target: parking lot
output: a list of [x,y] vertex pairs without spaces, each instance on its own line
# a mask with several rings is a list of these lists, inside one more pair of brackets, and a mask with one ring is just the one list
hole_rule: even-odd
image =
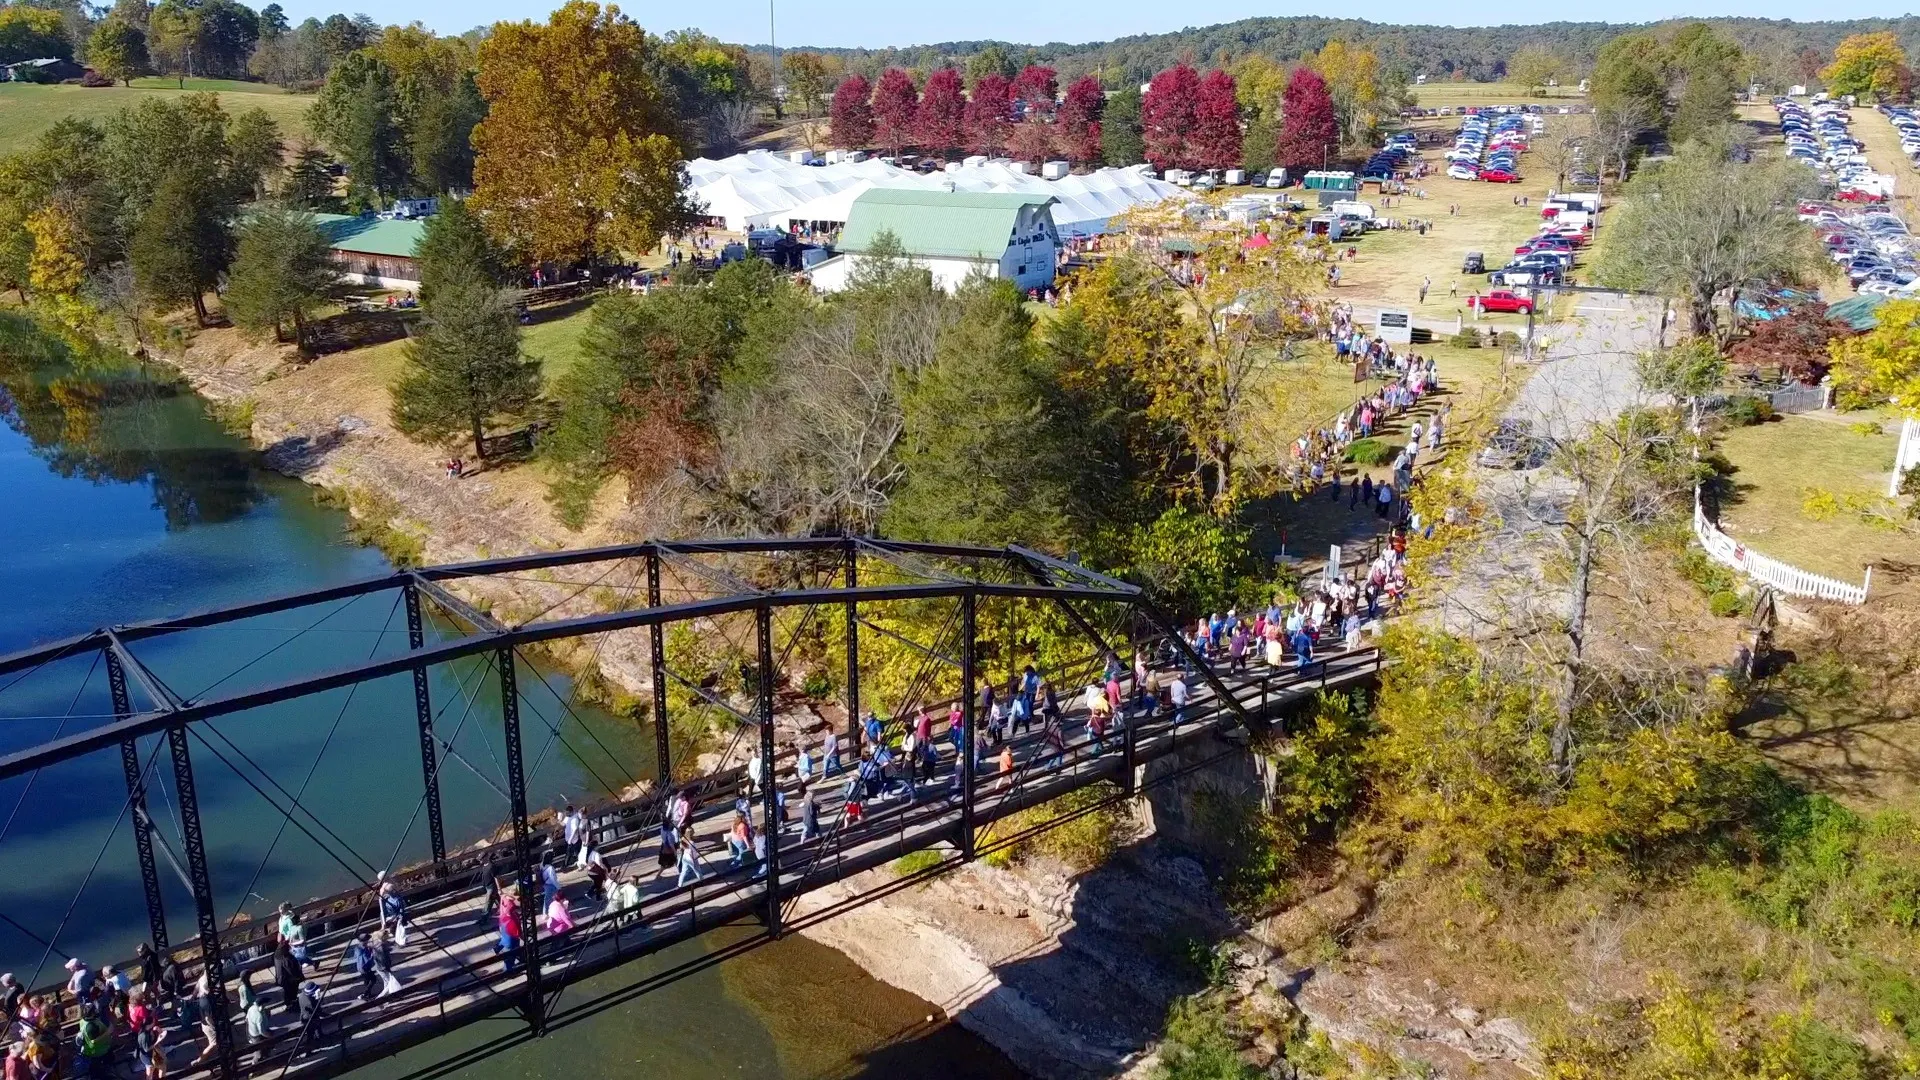
[[[1856,111],[1843,103],[1776,98],[1773,102],[1787,156],[1803,163],[1834,191],[1830,199],[1802,202],[1798,215],[1813,227],[1827,256],[1858,293],[1908,297],[1920,294],[1920,256],[1908,225],[1890,204],[1897,182],[1893,174],[1879,171],[1862,141],[1852,132]],[[1883,105],[1874,121],[1885,120],[1899,137],[1902,153],[1920,157],[1920,120],[1908,109]]]

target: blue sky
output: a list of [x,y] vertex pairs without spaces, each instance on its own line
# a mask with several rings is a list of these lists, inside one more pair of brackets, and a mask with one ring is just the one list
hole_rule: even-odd
[[[1285,10],[1251,0],[1047,0],[1043,3],[906,0],[774,0],[781,45],[879,46],[990,38],[1035,43],[1054,41],[1080,42],[1214,24],[1256,15],[1329,14],[1335,9],[1303,6]],[[1647,21],[1686,15],[1738,14],[1757,17],[1847,19],[1895,14],[1887,0],[1830,0],[1816,5],[1790,0],[1578,0],[1517,8],[1515,4],[1444,0],[1383,0],[1351,10],[1355,16],[1378,22],[1477,25],[1514,21]],[[378,4],[355,0],[281,0],[293,18],[363,9],[381,23],[420,21],[441,32],[457,32],[502,19],[542,18],[560,0],[386,0]],[[769,30],[766,0],[689,4],[660,0],[631,0],[620,7],[651,31],[696,27],[725,40],[764,44]]]

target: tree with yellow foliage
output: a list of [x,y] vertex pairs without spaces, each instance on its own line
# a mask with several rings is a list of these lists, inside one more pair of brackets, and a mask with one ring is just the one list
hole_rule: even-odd
[[[1265,245],[1249,248],[1250,232],[1234,228],[1194,230],[1179,205],[1138,209],[1126,216],[1126,232],[1137,246],[1113,259],[1126,271],[1114,277],[1107,307],[1116,308],[1108,324],[1138,329],[1139,333],[1106,333],[1111,362],[1126,369],[1132,382],[1145,394],[1147,417],[1181,432],[1191,462],[1193,491],[1216,515],[1231,512],[1243,496],[1239,456],[1260,370],[1287,357],[1310,333],[1311,295],[1320,271],[1280,235]],[[1080,289],[1075,301],[1092,300],[1089,289]]]
[[54,297],[70,297],[77,293],[84,281],[87,263],[84,251],[85,233],[71,213],[59,202],[51,202],[28,216],[24,227],[33,241],[29,267],[29,286],[38,295]]
[[1826,81],[1829,92],[1835,95],[1855,95],[1885,98],[1892,94],[1904,78],[1911,78],[1907,68],[1907,58],[1893,31],[1850,35],[1835,48],[1835,61],[1821,72],[1821,78]]
[[1909,414],[1920,415],[1920,300],[1891,300],[1878,310],[1879,324],[1873,331],[1862,335],[1834,340],[1828,345],[1833,364],[1831,371],[1835,384],[1851,395],[1874,402],[1889,399]]
[[571,0],[542,23],[499,23],[479,51],[478,85],[490,111],[472,135],[476,153],[473,205],[497,236],[525,260],[570,263],[644,252],[692,220],[683,196],[682,150],[671,133],[678,127],[648,69],[653,49],[644,30],[612,6],[603,8],[589,0]]
[[1328,42],[1320,52],[1308,58],[1307,63],[1326,80],[1333,101],[1343,140],[1350,144],[1366,144],[1383,115],[1398,110],[1398,90],[1388,84],[1376,54],[1367,49],[1349,45],[1337,39]]

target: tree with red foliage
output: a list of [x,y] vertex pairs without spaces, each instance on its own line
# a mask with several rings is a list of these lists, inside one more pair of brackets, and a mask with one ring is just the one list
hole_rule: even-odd
[[882,75],[873,95],[873,113],[876,124],[876,138],[879,145],[897,155],[914,144],[915,128],[919,107],[918,89],[910,73],[900,68],[888,68]]
[[1214,69],[1201,80],[1197,96],[1194,129],[1190,144],[1195,164],[1204,169],[1225,169],[1239,166],[1242,159],[1242,139],[1236,81],[1225,69]]
[[1044,162],[1052,157],[1055,151],[1054,125],[1038,119],[1029,118],[1013,124],[1007,142],[1007,155],[1018,161]]
[[835,88],[830,107],[830,139],[836,146],[847,149],[860,149],[872,145],[875,131],[874,116],[869,102],[873,87],[862,75],[852,74],[845,79]]
[[923,89],[916,122],[917,141],[929,154],[944,155],[963,144],[966,105],[961,74],[956,68],[946,67],[931,73]]
[[1752,370],[1777,367],[1782,376],[1810,385],[1818,383],[1831,365],[1830,342],[1856,336],[1857,332],[1846,323],[1826,317],[1826,305],[1815,303],[1796,307],[1781,316],[1748,324],[1748,335],[1728,348],[1727,356],[1735,365]]
[[1143,99],[1141,109],[1141,126],[1147,159],[1158,169],[1194,165],[1191,141],[1196,121],[1200,77],[1192,66],[1181,63],[1154,76]]
[[1055,126],[1059,152],[1074,162],[1083,163],[1098,161],[1102,155],[1100,119],[1105,106],[1105,94],[1097,78],[1087,75],[1070,85],[1056,115]]
[[1029,64],[1016,75],[1011,85],[1010,96],[1024,106],[1023,117],[1029,121],[1038,118],[1052,118],[1056,107],[1057,85],[1057,75],[1054,69],[1036,64]]
[[1323,168],[1338,145],[1338,126],[1333,103],[1325,81],[1310,68],[1303,65],[1295,69],[1287,82],[1282,99],[1282,123],[1276,146],[1275,161],[1297,175],[1304,170]]
[[1004,77],[994,72],[980,77],[971,89],[965,113],[966,148],[975,154],[997,155],[1005,148],[1011,128],[1010,82]]

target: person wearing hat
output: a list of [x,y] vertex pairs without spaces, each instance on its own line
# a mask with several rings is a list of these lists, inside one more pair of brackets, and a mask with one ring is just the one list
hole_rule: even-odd
[[95,979],[94,973],[80,958],[72,957],[67,960],[65,967],[69,974],[67,990],[75,999],[77,1003],[91,992]]

